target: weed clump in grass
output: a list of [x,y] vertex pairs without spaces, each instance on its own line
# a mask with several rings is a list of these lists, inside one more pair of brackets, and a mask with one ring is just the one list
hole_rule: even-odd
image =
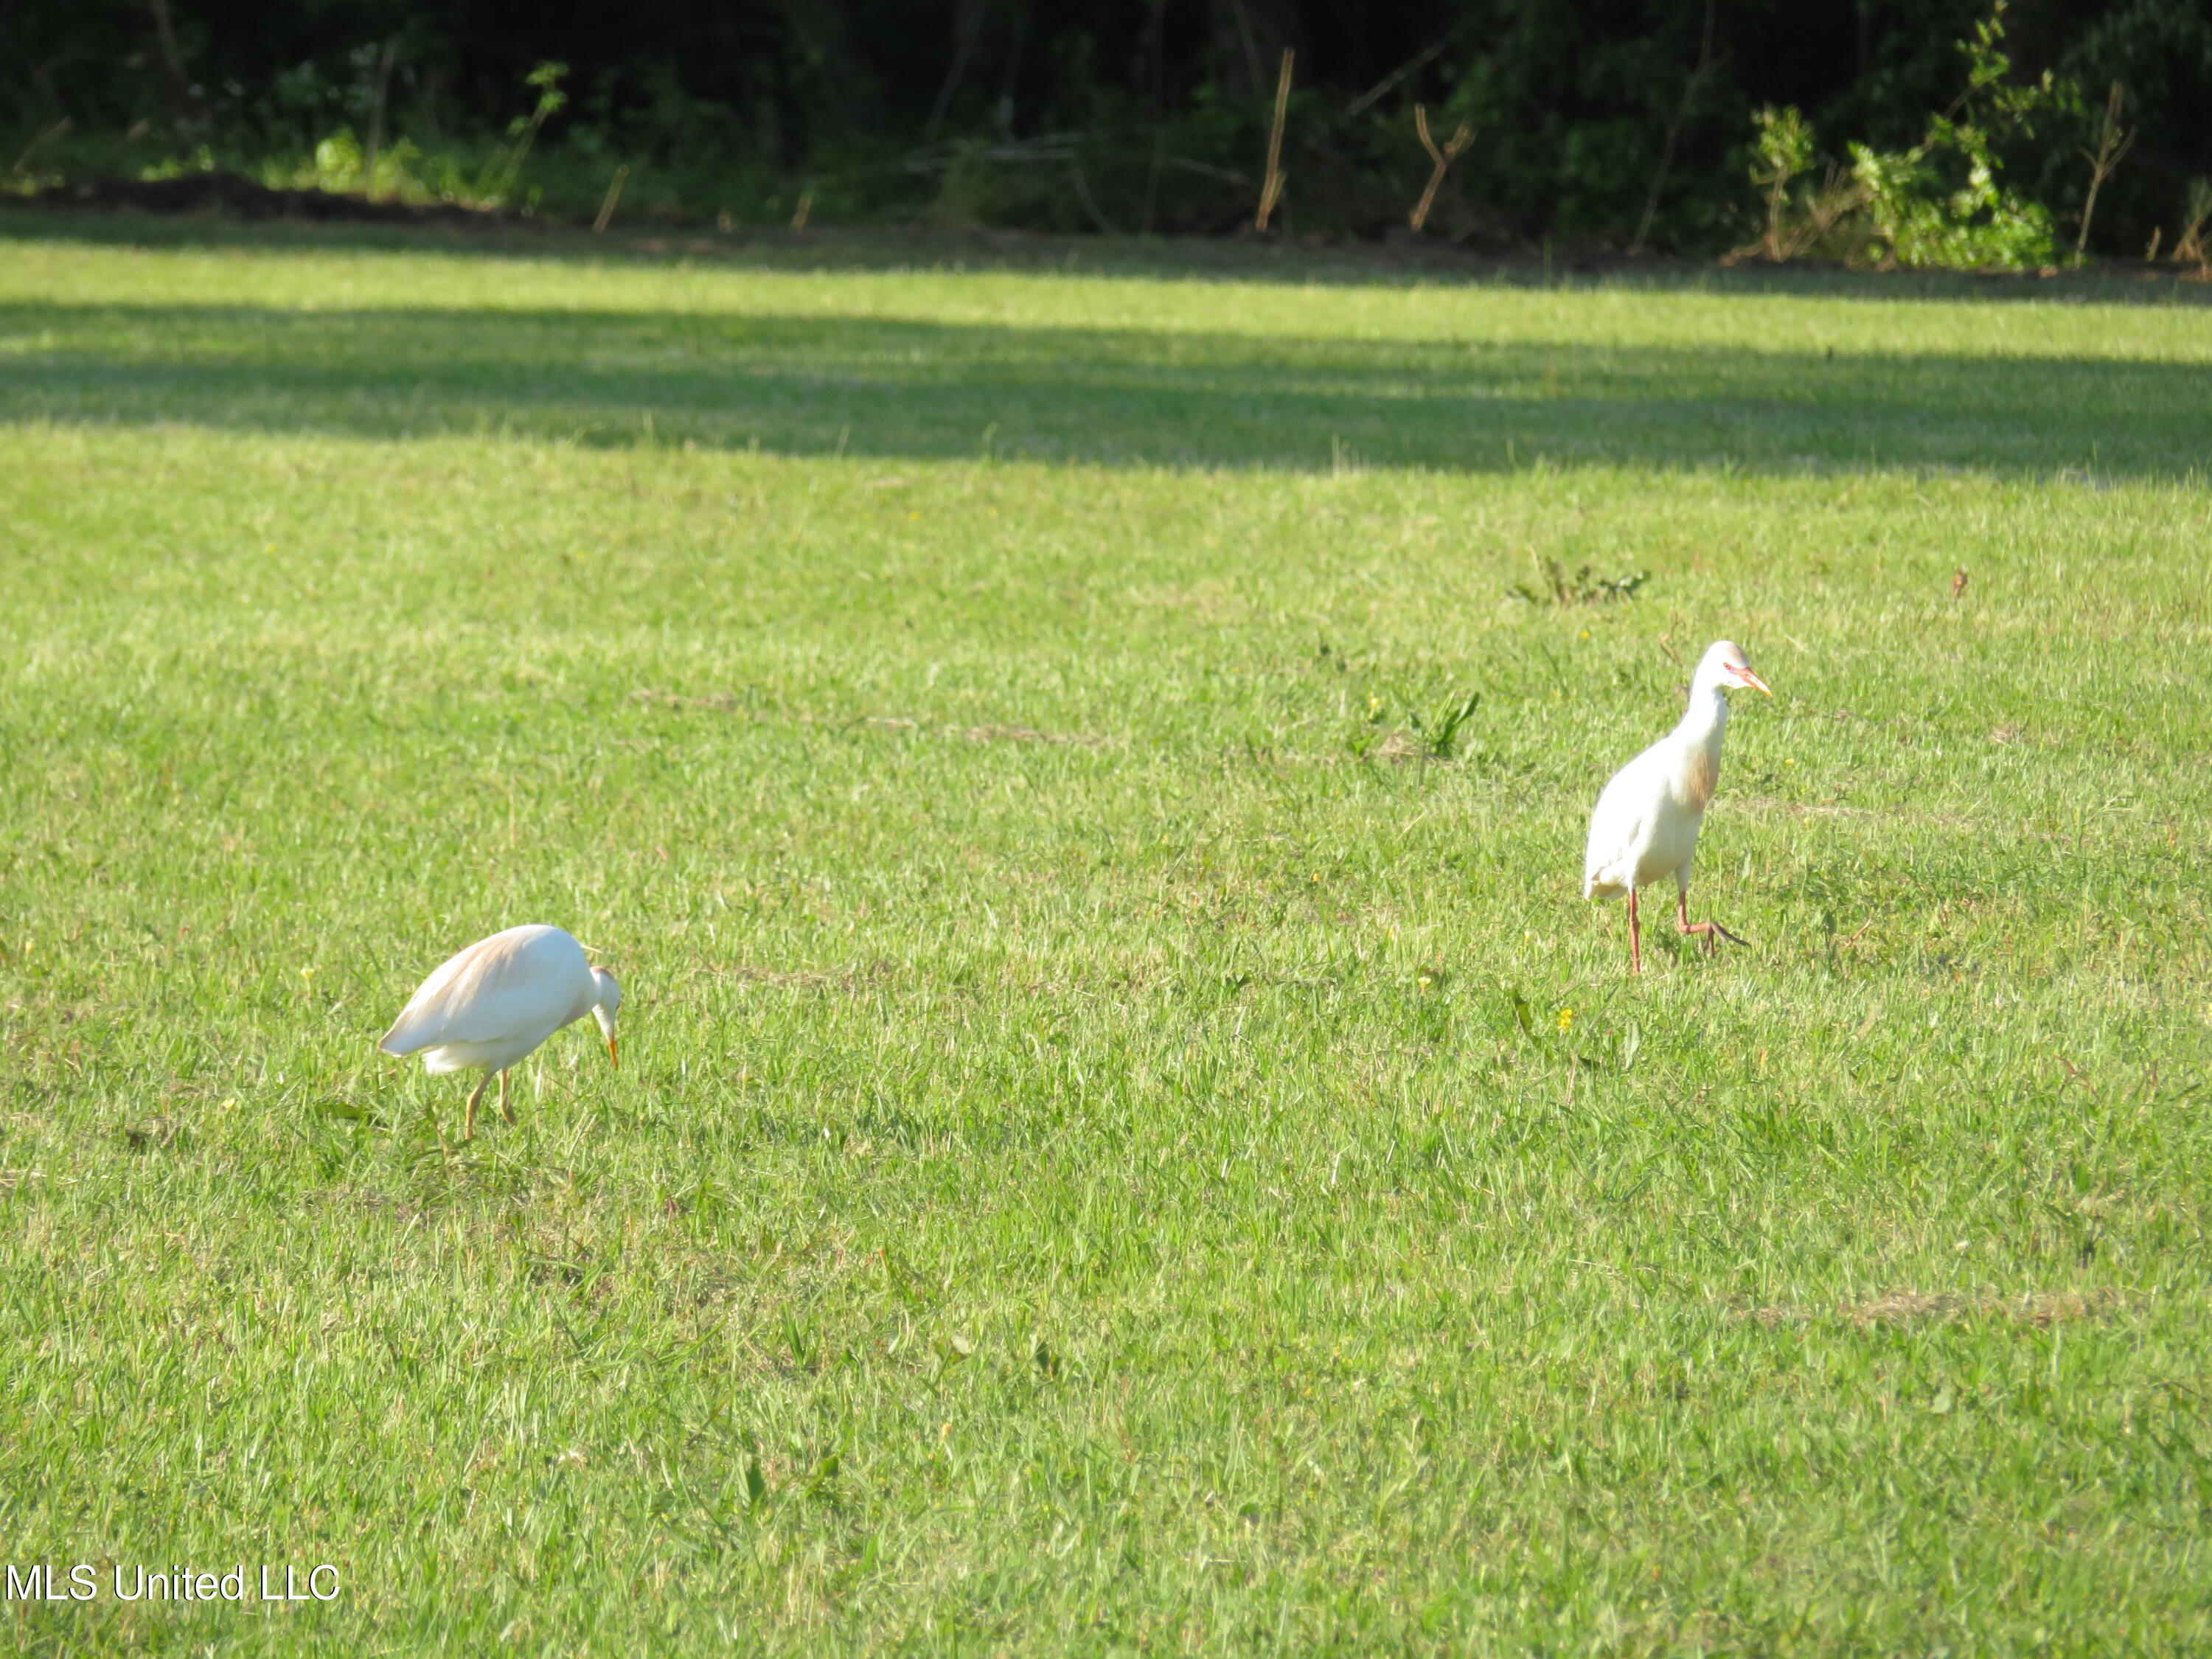
[[1534,589],[1524,584],[1513,584],[1510,594],[1534,605],[1552,605],[1562,608],[1610,604],[1633,599],[1650,578],[1647,570],[1607,578],[1594,577],[1594,567],[1583,562],[1570,575],[1558,560],[1547,556],[1541,562],[1541,589]]

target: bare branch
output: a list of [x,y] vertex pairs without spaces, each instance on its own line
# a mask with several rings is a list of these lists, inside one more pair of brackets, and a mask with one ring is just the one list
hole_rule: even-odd
[[1417,233],[1421,231],[1451,161],[1466,150],[1471,143],[1474,129],[1463,121],[1446,144],[1440,149],[1431,135],[1425,106],[1416,104],[1415,121],[1419,139],[1432,161],[1432,172],[1409,220],[1411,228]]
[[1671,166],[1681,131],[1696,101],[1721,64],[1714,52],[1716,0],[1706,0],[1700,54],[1686,82],[1683,96],[1666,133],[1661,156],[1635,237],[1627,250],[1632,254],[1642,253],[1657,209],[1665,180]]
[[1264,184],[1255,222],[1255,231],[1263,234],[1267,230],[1271,215],[1279,200],[1286,180],[1279,164],[1291,82],[1295,52],[1287,47],[1282,53]]
[[2084,256],[2096,201],[2102,185],[2136,143],[2136,132],[2122,131],[2118,122],[2125,103],[2122,83],[2117,80],[2112,82],[2098,149],[2094,154],[2086,150],[2080,152],[2091,165],[2092,177],[2081,217],[2075,250],[2077,258]]

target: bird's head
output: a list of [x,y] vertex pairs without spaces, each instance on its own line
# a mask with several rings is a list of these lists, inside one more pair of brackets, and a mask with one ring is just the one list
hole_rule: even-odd
[[1771,696],[1771,690],[1751,668],[1741,649],[1732,641],[1722,641],[1712,644],[1701,659],[1694,681],[1698,687],[1719,690],[1748,686]]
[[611,1061],[618,1066],[616,1032],[616,1015],[621,1002],[620,988],[611,975],[603,969],[593,967],[592,975],[598,994],[592,1011],[608,1048]]

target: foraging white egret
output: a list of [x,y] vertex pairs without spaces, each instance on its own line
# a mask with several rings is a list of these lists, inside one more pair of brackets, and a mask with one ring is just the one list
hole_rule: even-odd
[[621,993],[611,974],[589,963],[581,944],[558,927],[528,925],[510,928],[469,945],[427,977],[377,1047],[393,1056],[422,1053],[427,1072],[435,1073],[482,1067],[485,1075],[467,1099],[463,1139],[471,1139],[476,1107],[495,1073],[500,1078],[500,1108],[510,1124],[515,1120],[507,1102],[507,1070],[539,1048],[553,1033],[589,1012],[594,1016],[617,1064],[616,1017]]
[[1685,935],[1703,935],[1708,952],[1716,948],[1716,936],[1743,942],[1714,921],[1692,924],[1686,915],[1686,888],[1702,817],[1717,787],[1728,707],[1723,690],[1743,685],[1772,695],[1734,643],[1723,640],[1708,647],[1693,677],[1686,712],[1674,731],[1622,768],[1606,786],[1591,816],[1585,866],[1584,897],[1626,897],[1631,935],[1632,975],[1641,971],[1638,889],[1671,872],[1678,887],[1677,929]]

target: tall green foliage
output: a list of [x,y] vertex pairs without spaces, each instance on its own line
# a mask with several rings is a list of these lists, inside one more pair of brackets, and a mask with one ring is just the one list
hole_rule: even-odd
[[1930,116],[1923,140],[1909,149],[1887,151],[1857,141],[1848,144],[1849,167],[1820,191],[1790,193],[1793,183],[1815,166],[1814,130],[1796,108],[1762,109],[1755,114],[1752,181],[1764,194],[1765,228],[1757,251],[1777,261],[1809,252],[1911,268],[2018,269],[2046,266],[2057,258],[2055,227],[2050,210],[2006,185],[1999,147],[2008,141],[2033,137],[2037,123],[2079,102],[2073,86],[2048,72],[2025,85],[2011,78],[2011,59],[2004,50],[2003,0],[1958,45],[1966,61],[1967,85],[1948,110]]
[[2049,264],[2055,258],[2055,233],[2050,211],[2003,185],[1996,145],[2014,136],[2033,137],[2038,118],[2062,106],[2073,90],[2046,70],[2037,82],[2023,85],[2010,81],[2011,59],[2003,49],[2005,0],[1996,0],[1990,16],[1977,24],[1972,40],[1959,43],[1968,64],[1968,86],[1950,111],[1932,117],[1925,137],[1911,150],[1885,154],[1857,143],[1850,146],[1852,175],[1864,190],[1873,239],[1893,263],[1909,267],[2026,267]]
[[[2054,232],[2049,210],[2003,189],[1998,182],[1998,165],[1983,133],[1968,125],[1959,129],[1948,155],[1930,145],[1887,155],[1853,143],[1851,176],[1863,187],[1874,240],[1891,262],[1909,268],[2024,268],[2047,265],[2055,258]],[[1942,162],[1953,157],[1966,165],[1966,181],[1957,189],[1945,189]]]
[[[2136,149],[2097,197],[2093,234],[2107,254],[2176,244],[2188,179],[2212,173],[2212,18],[2203,0],[2045,0],[1996,21],[1983,0],[1875,5],[1870,0],[1410,0],[1381,8],[1313,0],[652,0],[610,28],[588,8],[547,8],[533,0],[162,1],[174,27],[164,46],[142,3],[107,5],[0,4],[0,190],[23,193],[91,174],[155,176],[208,167],[365,190],[402,199],[493,200],[588,221],[617,167],[627,169],[623,215],[782,225],[804,195],[817,221],[950,217],[998,228],[1212,234],[1251,223],[1282,50],[1297,54],[1283,161],[1292,182],[1275,220],[1288,234],[1378,236],[1403,226],[1430,173],[1413,111],[1478,131],[1425,218],[1429,237],[1498,247],[1541,240],[1703,252],[1740,238],[1745,113],[1771,105],[1869,153],[1856,179],[1838,142],[1838,180],[1790,183],[1790,204],[1855,197],[1863,253],[1904,263],[2033,260],[2044,213],[2074,241],[2085,218],[2097,121],[2066,89],[2123,84]],[[568,64],[568,74],[517,87],[538,64]],[[1954,40],[1969,44],[1963,98]]]

